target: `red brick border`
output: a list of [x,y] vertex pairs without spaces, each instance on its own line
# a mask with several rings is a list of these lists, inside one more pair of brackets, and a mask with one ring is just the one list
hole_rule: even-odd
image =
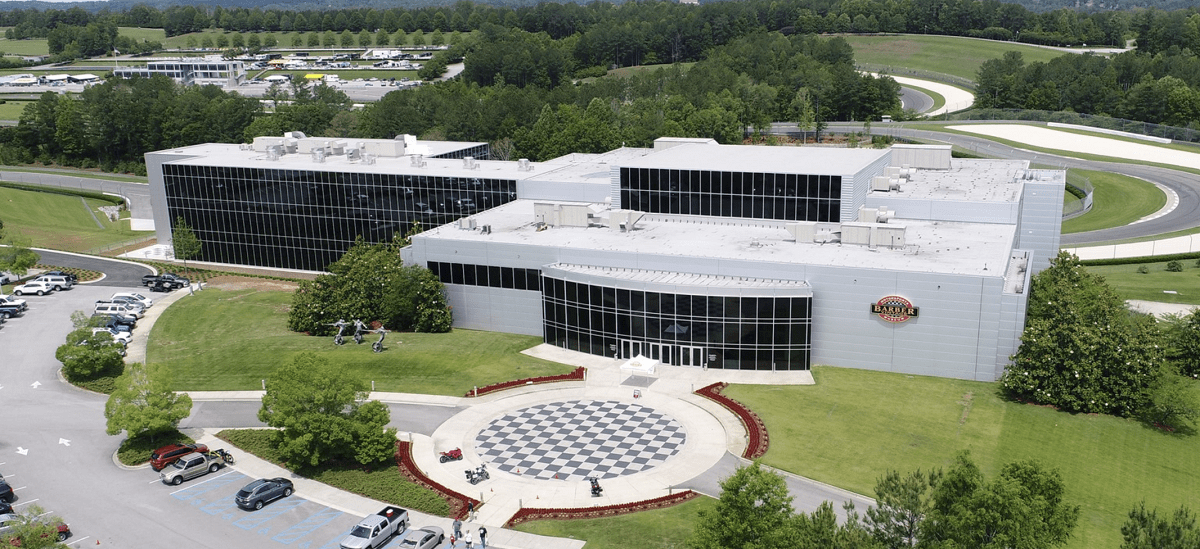
[[412,457],[412,443],[407,441],[397,441],[395,458],[400,472],[411,481],[437,493],[446,500],[450,508],[450,517],[460,519],[466,518],[471,503],[477,511],[481,506],[482,502],[447,488],[426,476],[416,465]]
[[518,379],[494,384],[479,388],[476,390],[469,390],[463,397],[474,397],[519,386],[539,384],[566,381],[583,381],[587,370],[583,367],[577,367],[572,373],[565,374]]
[[718,403],[738,416],[747,430],[749,436],[748,446],[741,456],[747,459],[756,459],[764,455],[769,447],[769,436],[765,424],[758,415],[742,404],[720,393],[729,383],[718,382],[695,391],[695,394],[708,398]]
[[507,528],[525,522],[536,520],[565,520],[610,517],[648,510],[670,507],[700,496],[695,492],[686,489],[685,491],[658,498],[623,504],[595,507],[569,508],[522,508],[507,521],[503,527]]

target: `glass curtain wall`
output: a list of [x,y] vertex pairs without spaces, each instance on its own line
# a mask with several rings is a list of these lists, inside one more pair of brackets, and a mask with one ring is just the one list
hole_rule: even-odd
[[621,208],[654,213],[732,217],[797,221],[840,222],[841,177],[828,175],[783,174],[640,168],[620,168]]
[[515,200],[517,187],[514,180],[365,173],[344,173],[296,170],[163,164],[163,171],[170,220],[183,217],[203,243],[200,261],[320,271],[347,251],[359,236],[371,243],[390,241],[395,234],[405,234],[416,221],[427,227],[442,225],[461,217]]
[[751,370],[805,370],[810,368],[811,297],[730,297],[650,292],[584,284],[543,276],[542,283],[545,342],[553,345],[595,355],[629,358],[639,354],[674,365]]

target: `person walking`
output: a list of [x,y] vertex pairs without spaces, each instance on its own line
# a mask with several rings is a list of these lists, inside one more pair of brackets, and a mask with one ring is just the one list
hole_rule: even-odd
[[486,546],[486,541],[487,529],[481,525],[477,530],[479,538],[481,549],[486,549],[487,545]]
[[462,533],[461,529],[462,525],[462,521],[456,518],[452,524],[453,528],[453,533],[455,538],[462,538]]
[[463,538],[467,549],[472,549],[472,543],[473,545],[471,530],[467,530]]

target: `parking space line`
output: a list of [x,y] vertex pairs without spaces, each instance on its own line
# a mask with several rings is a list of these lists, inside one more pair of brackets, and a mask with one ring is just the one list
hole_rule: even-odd
[[332,521],[344,514],[343,512],[327,507],[322,510],[308,517],[303,521],[297,524],[272,537],[272,540],[286,544],[290,544],[300,539]]
[[22,505],[26,505],[39,501],[40,498],[36,499],[35,499],[27,501],[23,501],[19,503],[13,504],[13,507],[21,506]]
[[13,488],[13,490],[14,492],[22,490],[26,488],[26,486],[24,486],[17,488]]
[[277,501],[273,504],[261,510],[257,510],[251,515],[236,521],[233,524],[245,530],[249,530],[262,524],[307,502],[305,499],[294,496]]
[[[200,510],[210,515],[217,515],[222,513],[226,513],[222,518],[229,520],[233,520],[234,516],[230,511],[238,508],[233,493],[221,499],[213,501],[202,507]],[[193,502],[194,505],[199,505],[204,502],[196,498]]]
[[[317,549],[340,549],[340,542],[348,536],[353,529],[351,528],[346,530],[338,536],[332,539]],[[300,549],[306,549],[307,545],[302,545]]]
[[[201,494],[227,485],[246,476],[231,470],[230,472],[178,490],[171,492],[172,496],[183,500],[190,499],[191,496]],[[196,490],[200,486],[206,486],[202,489]],[[237,475],[230,478],[229,475]],[[187,494],[182,493],[189,490]]]
[[77,539],[79,540],[75,540],[68,542],[67,541],[67,545],[70,545],[79,543],[90,538],[90,536],[86,536],[84,537]]

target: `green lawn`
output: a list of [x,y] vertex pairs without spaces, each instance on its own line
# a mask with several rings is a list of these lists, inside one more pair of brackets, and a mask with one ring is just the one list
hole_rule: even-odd
[[1045,62],[1065,54],[1059,51],[1020,44],[959,37],[922,35],[883,35],[873,36],[843,35],[854,51],[854,58],[857,63],[905,68],[947,74],[974,81],[979,68],[984,61],[1002,57],[1006,51],[1020,51],[1026,63],[1038,61]]
[[166,40],[164,29],[158,28],[119,27],[118,28],[118,35],[128,37],[138,42],[148,41],[161,43]]
[[373,353],[368,344],[355,345],[352,340],[342,348],[332,345],[332,338],[307,336],[286,330],[286,312],[291,300],[291,292],[244,290],[236,291],[211,288],[173,304],[154,325],[147,352],[148,362],[169,364],[174,373],[176,390],[257,390],[278,365],[300,351],[316,351],[365,382],[375,381],[378,391],[388,391],[461,396],[475,385],[481,386],[519,378],[566,373],[573,368],[519,354],[520,350],[540,344],[542,338],[458,329],[446,334],[391,333],[387,336],[385,353]]
[[587,540],[587,549],[673,549],[682,547],[698,521],[698,513],[702,510],[711,510],[716,506],[716,500],[706,497],[700,497],[673,507],[601,519],[586,519],[565,521],[549,520],[537,521],[519,524],[514,528],[520,531],[549,536]]
[[129,230],[129,220],[123,219],[113,222],[97,212],[97,207],[110,204],[101,200],[85,199],[75,196],[19,190],[0,187],[0,206],[6,231],[22,234],[32,240],[32,246],[79,252],[101,248],[153,234],[149,232]]
[[984,473],[993,477],[1004,463],[1032,458],[1063,472],[1069,500],[1083,508],[1068,548],[1118,547],[1121,527],[1129,510],[1141,500],[1168,513],[1183,504],[1200,509],[1200,436],[1167,434],[1132,420],[1093,415],[1071,415],[1046,408],[1003,401],[997,394],[996,384],[828,367],[816,367],[816,386],[731,386],[725,394],[746,404],[764,419],[772,438],[764,463],[871,496],[877,478],[890,469],[905,471],[947,466],[956,452],[967,448]]
[[6,100],[4,103],[0,104],[0,120],[18,120],[24,111],[25,107],[34,102],[30,101],[22,101]]
[[[1088,270],[1104,276],[1108,282],[1123,298],[1162,302],[1200,305],[1200,269],[1196,265],[1196,260],[1179,261],[1185,270],[1181,272],[1172,272],[1166,271],[1167,262],[1161,262],[1129,265],[1089,266]],[[1144,264],[1149,270],[1147,274],[1138,273],[1137,269]],[[1172,291],[1177,293],[1170,294],[1163,291]]]
[[40,55],[49,55],[48,39],[7,40],[3,38],[4,32],[10,27],[0,27],[0,51],[7,55],[25,56]]
[[1095,188],[1093,206],[1092,210],[1081,216],[1064,221],[1062,227],[1063,234],[1089,231],[1126,225],[1161,209],[1166,203],[1166,195],[1151,183],[1141,179],[1109,172],[1071,169],[1068,177],[1086,177]]

